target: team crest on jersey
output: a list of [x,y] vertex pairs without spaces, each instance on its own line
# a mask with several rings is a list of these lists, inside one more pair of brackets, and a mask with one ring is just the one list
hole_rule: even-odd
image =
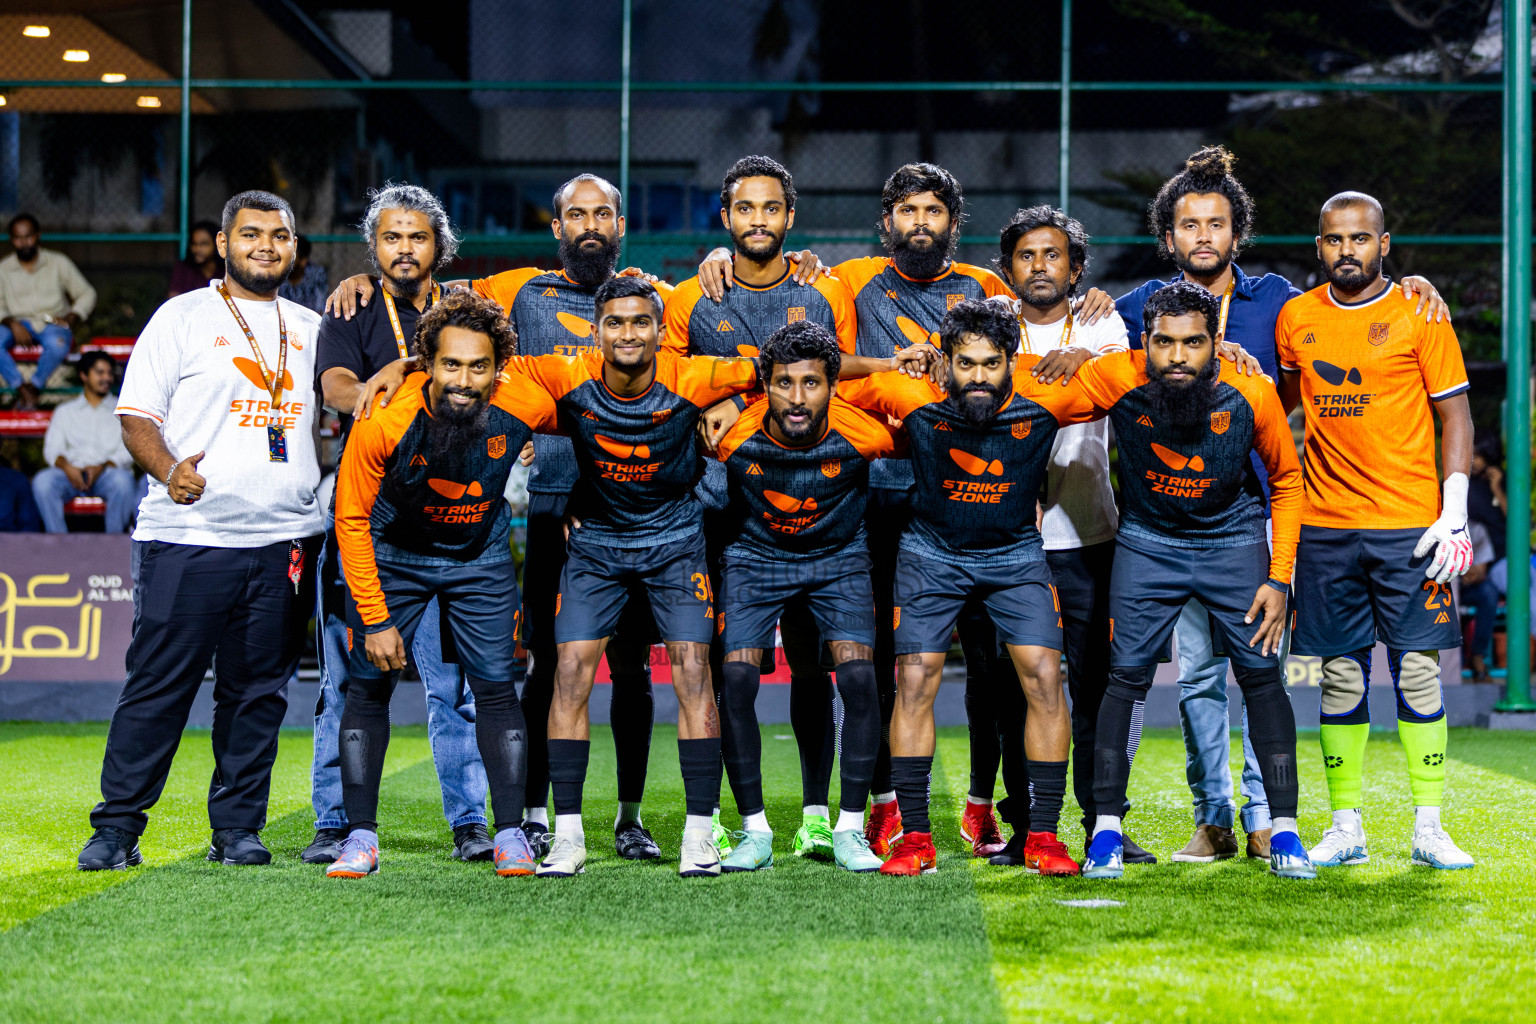
[[965,299],[964,294],[953,293],[949,293],[945,295],[946,303],[946,309],[953,309],[957,304]]
[[806,307],[789,307],[787,311],[787,322],[792,323],[806,320]]
[[1030,434],[1032,423],[1027,420],[1025,421],[1017,422],[1012,425],[1011,431],[1014,438],[1022,440]]
[[427,460],[420,454],[416,454],[410,461],[409,466],[412,467],[420,466],[424,467],[428,465]]
[[1379,346],[1383,344],[1388,340],[1389,324],[1383,323],[1375,323],[1370,325],[1369,329],[1368,338],[1369,343],[1374,346]]
[[1229,429],[1230,423],[1230,411],[1220,411],[1211,413],[1211,429],[1214,434],[1223,434]]
[[506,434],[493,437],[487,439],[487,453],[489,458],[494,460],[499,459],[506,453]]
[[821,471],[823,475],[830,479],[839,476],[841,465],[841,461],[837,459],[828,459],[821,462]]
[[655,410],[651,414],[652,422],[653,426],[658,425],[665,421],[671,415],[672,409]]

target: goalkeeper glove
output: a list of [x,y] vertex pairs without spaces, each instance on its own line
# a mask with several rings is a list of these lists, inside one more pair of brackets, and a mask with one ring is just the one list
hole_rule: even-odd
[[1421,557],[1434,549],[1434,554],[1425,570],[1426,577],[1443,584],[1467,571],[1473,563],[1473,549],[1468,529],[1467,505],[1468,477],[1461,473],[1453,473],[1444,480],[1442,514],[1432,526],[1422,535],[1413,552],[1415,558]]

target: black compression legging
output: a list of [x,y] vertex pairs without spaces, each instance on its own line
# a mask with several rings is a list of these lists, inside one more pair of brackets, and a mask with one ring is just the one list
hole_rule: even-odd
[[[1293,710],[1282,683],[1282,670],[1278,662],[1261,668],[1247,668],[1234,663],[1233,668],[1247,708],[1251,741],[1258,760],[1273,817],[1295,818],[1298,800],[1298,787],[1295,766],[1296,734]],[[1139,742],[1145,701],[1154,670],[1152,666],[1111,668],[1108,688],[1100,709],[1095,747],[1094,797],[1098,814],[1118,816],[1123,812],[1130,768]]]
[[[390,731],[388,706],[398,674],[392,673],[384,677],[372,679],[351,678],[348,685],[340,727],[341,773],[344,805],[350,828],[377,831],[377,808],[384,759]],[[514,685],[509,681],[489,681],[469,676],[468,682],[476,700],[476,741],[486,771],[496,831],[522,822],[527,778],[527,727]]]

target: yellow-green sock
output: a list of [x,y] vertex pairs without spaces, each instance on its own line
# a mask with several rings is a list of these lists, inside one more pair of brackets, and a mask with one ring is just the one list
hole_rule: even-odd
[[1325,724],[1320,724],[1320,744],[1324,755],[1325,775],[1330,794],[1331,810],[1359,809],[1363,804],[1363,763],[1370,727],[1368,723],[1350,724]]
[[1443,716],[1433,721],[1413,722],[1398,720],[1399,739],[1407,756],[1411,794],[1415,806],[1438,807],[1442,802],[1445,774],[1444,767],[1448,736],[1446,721]]

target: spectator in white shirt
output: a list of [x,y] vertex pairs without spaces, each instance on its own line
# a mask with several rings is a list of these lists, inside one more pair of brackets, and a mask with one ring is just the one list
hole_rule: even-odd
[[[18,391],[18,408],[35,408],[39,394],[54,371],[63,363],[73,343],[73,329],[90,316],[98,295],[71,260],[61,253],[41,248],[39,223],[32,214],[22,213],[12,218],[8,227],[13,253],[0,261],[0,381]],[[13,345],[35,343],[43,348],[31,382],[24,381],[10,351]]]
[[64,511],[67,501],[77,497],[105,498],[105,532],[125,532],[138,496],[132,458],[123,444],[121,429],[116,415],[115,362],[104,351],[85,352],[77,367],[84,394],[55,408],[44,438],[44,460],[49,464],[32,479],[33,493],[48,533],[67,533]]

